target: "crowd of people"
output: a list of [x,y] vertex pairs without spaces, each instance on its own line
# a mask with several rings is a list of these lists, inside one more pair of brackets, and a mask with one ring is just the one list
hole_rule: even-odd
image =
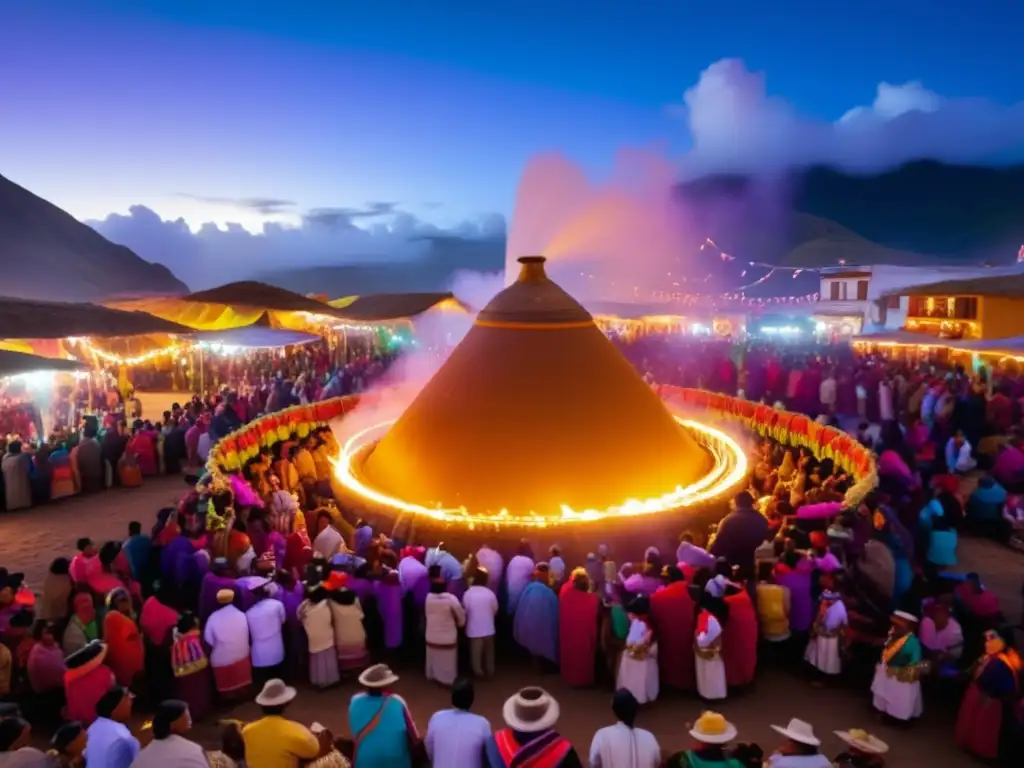
[[[93,392],[96,401],[81,431],[57,425],[45,439],[39,439],[42,428],[31,400],[12,401],[7,415],[12,419],[0,440],[0,511],[26,509],[73,495],[95,492],[113,486],[138,487],[146,477],[180,473],[183,467],[203,464],[214,442],[257,416],[297,405],[361,391],[385,373],[395,357],[388,353],[355,358],[338,367],[328,367],[329,358],[319,345],[295,348],[293,355],[253,355],[246,359],[249,364],[236,370],[234,358],[224,358],[224,372],[231,384],[219,384],[204,397],[194,396],[185,403],[176,403],[157,417],[142,413],[141,403],[133,389],[119,392],[116,378],[111,377],[107,387]],[[84,401],[69,412],[86,413]],[[80,384],[77,394],[87,397],[88,388]]]
[[[732,510],[712,531],[685,531],[675,552],[620,553],[605,545],[576,563],[557,546],[542,554],[527,542],[506,553],[483,544],[474,552],[451,552],[440,542],[428,548],[398,540],[330,504],[324,483],[334,445],[329,429],[285,442],[255,458],[231,488],[190,493],[177,508],[162,509],[150,531],[133,522],[123,542],[80,541],[76,556],[56,560],[37,600],[11,572],[0,583],[0,694],[33,722],[61,722],[49,760],[125,767],[172,755],[186,764],[293,766],[308,760],[364,768],[424,764],[460,766],[774,766],[883,766],[888,745],[861,727],[837,733],[833,761],[812,725],[797,719],[776,727],[782,746],[739,743],[737,729],[713,708],[752,683],[763,665],[781,665],[807,677],[808,686],[841,685],[861,690],[883,719],[909,725],[929,706],[959,701],[954,743],[976,756],[1018,766],[1022,758],[1021,660],[998,600],[977,574],[955,574],[959,536],[968,529],[1003,537],[1011,527],[1014,479],[1000,473],[1019,421],[1013,379],[988,380],[956,368],[942,372],[829,351],[750,350],[739,365],[709,345],[707,365],[676,364],[668,341],[643,338],[624,349],[642,371],[655,378],[768,398],[817,417],[848,423],[879,452],[880,487],[854,509],[842,503],[851,479],[808,452],[766,440],[757,445],[749,488],[735,496]],[[460,671],[485,681],[517,653],[570,686],[612,689],[615,724],[597,731],[588,750],[559,735],[559,704],[543,687],[527,686],[507,699],[500,730],[472,713],[473,685]],[[691,745],[663,744],[636,724],[644,706],[668,688],[694,692],[709,710],[692,716]],[[320,724],[303,725],[283,717],[300,681],[322,690],[344,681],[358,682],[341,740]],[[411,658],[421,664],[426,679],[451,688],[453,708],[435,714],[422,732],[393,686]],[[254,694],[265,716],[253,723],[228,725],[221,751],[205,753],[185,737],[190,722]],[[146,748],[127,729],[133,696],[155,716]],[[23,719],[4,720],[0,748],[22,750],[30,734]],[[211,423],[238,418],[237,401],[215,404]],[[711,371],[706,381],[679,380],[673,372]],[[964,496],[965,474],[982,480]],[[852,403],[837,393],[855,380]],[[987,438],[996,445],[990,457],[980,449]],[[1010,401],[1008,423],[998,396]]]

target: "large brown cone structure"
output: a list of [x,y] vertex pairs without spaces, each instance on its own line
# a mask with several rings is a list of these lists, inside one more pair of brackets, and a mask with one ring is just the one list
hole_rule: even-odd
[[473,328],[363,463],[360,472],[369,485],[392,496],[426,506],[464,507],[475,513],[509,511],[516,514],[560,515],[562,503],[578,510],[621,505],[625,500],[658,497],[705,476],[712,459],[672,418],[659,399],[602,332],[584,308],[546,276],[543,257],[525,257],[519,279],[496,296],[478,316]]

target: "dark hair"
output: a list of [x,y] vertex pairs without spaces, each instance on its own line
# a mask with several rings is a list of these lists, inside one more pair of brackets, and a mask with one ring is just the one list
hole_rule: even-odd
[[52,738],[51,742],[51,746],[59,752],[65,751],[70,744],[85,730],[83,724],[77,721],[71,721],[60,726]]
[[25,720],[18,716],[4,717],[0,722],[0,751],[5,752],[9,750],[30,724]]
[[196,617],[191,611],[186,610],[182,613],[177,622],[176,628],[178,632],[183,634],[196,628],[198,624]]
[[131,521],[128,526],[128,531],[130,536],[133,536],[141,534],[142,528],[141,523],[137,521]]
[[429,590],[431,594],[444,594],[447,590],[447,585],[443,580],[435,579],[431,579],[429,585]]
[[341,590],[331,593],[332,598],[338,603],[342,605],[353,605],[356,600],[356,594],[351,590],[343,587]]
[[667,579],[670,583],[675,583],[684,580],[684,574],[677,564],[667,565],[665,571]]
[[98,701],[95,708],[96,714],[100,717],[109,718],[117,708],[128,693],[128,688],[114,683]]
[[77,540],[76,545],[77,550],[81,552],[88,548],[93,543],[91,539],[87,537],[82,537]]
[[639,704],[634,695],[628,689],[620,689],[613,695],[612,705],[613,712],[618,720],[632,729],[639,709]]
[[65,557],[57,557],[51,563],[49,569],[49,573],[55,575],[65,575],[69,573],[70,565],[70,560]]
[[773,563],[765,561],[758,562],[758,571],[757,576],[758,580],[770,582],[773,581]]
[[221,748],[225,755],[226,755],[237,763],[242,763],[245,759],[245,744],[242,736],[241,727],[238,722],[227,722],[221,732]]
[[112,566],[120,551],[120,547],[118,543],[113,541],[109,541],[103,544],[99,552],[99,559],[103,566]]
[[474,702],[475,696],[475,689],[473,683],[467,678],[460,677],[455,680],[452,687],[451,700],[453,707],[460,710],[470,710]]
[[436,564],[428,566],[428,579],[434,580],[442,577],[442,569],[440,565]]
[[34,640],[39,641],[46,630],[50,630],[52,632],[54,628],[52,623],[46,620],[39,620],[33,628],[33,636]]
[[156,709],[152,722],[153,738],[160,741],[172,735],[172,724],[188,711],[188,706],[185,702],[175,699],[170,699],[160,703]]

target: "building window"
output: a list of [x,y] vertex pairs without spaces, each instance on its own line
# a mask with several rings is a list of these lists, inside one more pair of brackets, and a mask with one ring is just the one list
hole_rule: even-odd
[[868,297],[868,280],[859,280],[857,283],[857,300],[861,301],[865,301]]
[[840,298],[840,281],[832,281],[830,285],[830,299],[837,302]]
[[898,310],[900,307],[900,295],[889,295],[885,297],[885,301],[884,308],[892,310]]

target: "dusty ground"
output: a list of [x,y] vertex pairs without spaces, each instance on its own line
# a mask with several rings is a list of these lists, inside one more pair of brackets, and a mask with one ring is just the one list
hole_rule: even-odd
[[[924,719],[908,730],[897,730],[874,723],[868,690],[815,690],[801,679],[775,669],[765,669],[753,691],[724,703],[719,709],[739,727],[741,740],[753,740],[770,749],[780,740],[769,726],[773,723],[784,724],[793,716],[812,721],[829,754],[838,752],[842,743],[831,733],[838,728],[867,727],[892,745],[889,765],[941,768],[976,765],[972,760],[956,751],[950,733],[956,710],[931,699]],[[24,571],[29,585],[38,588],[53,557],[72,553],[76,539],[85,534],[99,541],[124,538],[129,520],[138,520],[148,527],[157,509],[172,504],[187,489],[180,478],[151,480],[141,489],[113,490],[93,497],[77,498],[27,512],[0,514],[0,563],[13,571]],[[611,722],[610,691],[565,689],[556,674],[539,678],[517,661],[500,660],[497,680],[479,685],[477,711],[499,725],[502,702],[516,689],[529,682],[543,684],[559,699],[562,710],[561,730],[585,753],[595,729]],[[987,541],[967,540],[961,546],[962,570],[977,570],[999,595],[1009,616],[1021,616],[1020,583],[1024,556]],[[677,749],[686,745],[685,725],[698,717],[703,705],[693,696],[668,695],[643,712],[640,725],[653,731],[665,749]],[[350,684],[323,694],[305,690],[293,708],[292,716],[303,722],[321,721],[338,735],[345,735],[344,720],[347,701],[356,688]],[[447,705],[448,693],[425,682],[418,669],[405,669],[396,690],[407,698],[418,724],[424,729],[431,713]],[[194,734],[207,744],[216,741],[216,727],[202,724]],[[223,715],[245,719],[253,717],[256,708],[247,704]]]

